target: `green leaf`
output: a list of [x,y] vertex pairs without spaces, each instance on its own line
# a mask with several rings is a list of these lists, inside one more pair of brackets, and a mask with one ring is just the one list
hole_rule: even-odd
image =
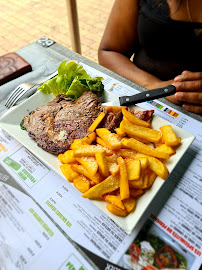
[[26,130],[27,132],[27,129],[23,126],[24,122],[24,117],[20,123],[20,127],[22,130]]
[[180,254],[176,252],[175,253],[178,263],[178,267],[181,268],[187,269],[187,262],[183,255]]
[[67,96],[73,98],[71,99],[76,99],[82,95],[83,93],[84,92],[89,90],[88,87],[84,84],[76,77],[73,81],[69,89],[66,94]]
[[104,90],[104,86],[102,83],[102,79],[104,79],[100,77],[92,78],[83,68],[83,66],[78,64],[74,62],[71,62],[63,61],[58,68],[58,75],[55,77],[47,81],[37,89],[41,91],[45,94],[49,94],[53,93],[56,96],[60,94],[65,94],[70,97],[74,99],[76,99],[82,95],[84,91],[92,91],[96,92],[101,96]]
[[101,77],[94,77],[96,78],[91,78],[86,80],[88,86],[90,91],[98,92],[100,96],[102,95],[104,90],[104,86],[101,81],[104,79]]

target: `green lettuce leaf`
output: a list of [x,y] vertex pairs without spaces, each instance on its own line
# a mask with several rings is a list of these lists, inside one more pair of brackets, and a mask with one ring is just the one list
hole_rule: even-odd
[[98,92],[98,93],[100,97],[103,93],[104,89],[104,85],[102,83],[102,77],[98,77],[92,78],[91,77],[83,68],[83,66],[78,64],[74,62],[71,62],[63,61],[58,68],[58,75],[55,77],[47,81],[36,90],[39,90],[46,94],[50,94],[52,93],[56,96],[60,94],[64,94],[71,98],[76,99],[82,95],[84,91],[89,91]]
[[67,92],[66,93],[67,96],[73,98],[71,99],[76,99],[82,95],[84,91],[89,91],[89,89],[85,83],[85,81],[83,82],[77,77],[75,77],[75,78],[72,82]]

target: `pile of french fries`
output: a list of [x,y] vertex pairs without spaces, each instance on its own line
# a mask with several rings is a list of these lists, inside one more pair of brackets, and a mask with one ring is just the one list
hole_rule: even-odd
[[68,181],[73,183],[74,186],[82,193],[84,198],[99,200],[103,200],[109,203],[106,208],[115,215],[123,217],[127,216],[130,212],[135,210],[137,199],[145,193],[147,189],[151,188],[157,176],[165,180],[169,174],[169,172],[164,162],[169,159],[171,155],[175,154],[177,148],[181,143],[181,138],[177,136],[170,125],[160,127],[160,130],[154,130],[148,122],[141,120],[135,116],[125,107],[112,106],[106,107],[106,111],[112,111],[116,112],[121,110],[123,115],[123,119],[114,134],[105,128],[97,128],[105,116],[105,112],[101,112],[89,129],[91,133],[87,136],[81,139],[76,139],[65,153],[58,156],[59,161],[63,163],[60,167],[62,172]]

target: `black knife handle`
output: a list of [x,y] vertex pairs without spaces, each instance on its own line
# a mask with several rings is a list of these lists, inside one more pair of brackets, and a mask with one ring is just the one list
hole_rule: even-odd
[[168,85],[168,86],[161,88],[151,90],[142,92],[131,96],[125,96],[119,97],[120,105],[122,106],[134,104],[152,100],[172,95],[176,93],[176,89],[175,86],[171,85]]

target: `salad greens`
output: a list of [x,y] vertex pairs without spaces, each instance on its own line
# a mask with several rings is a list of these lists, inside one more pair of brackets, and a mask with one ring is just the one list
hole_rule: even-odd
[[73,99],[77,99],[79,97],[86,91],[91,91],[96,92],[100,96],[102,95],[104,90],[104,86],[102,83],[102,77],[98,77],[92,78],[83,68],[83,66],[78,64],[74,62],[71,62],[63,61],[58,68],[58,75],[55,77],[43,83],[37,90],[41,90],[42,92],[46,94],[50,94],[52,93],[56,96],[60,94],[64,94]]
[[20,123],[20,128],[23,130],[28,130],[23,126],[24,122],[24,117]]
[[180,254],[176,252],[175,254],[178,262],[179,268],[186,269],[187,269],[187,262],[185,258]]

